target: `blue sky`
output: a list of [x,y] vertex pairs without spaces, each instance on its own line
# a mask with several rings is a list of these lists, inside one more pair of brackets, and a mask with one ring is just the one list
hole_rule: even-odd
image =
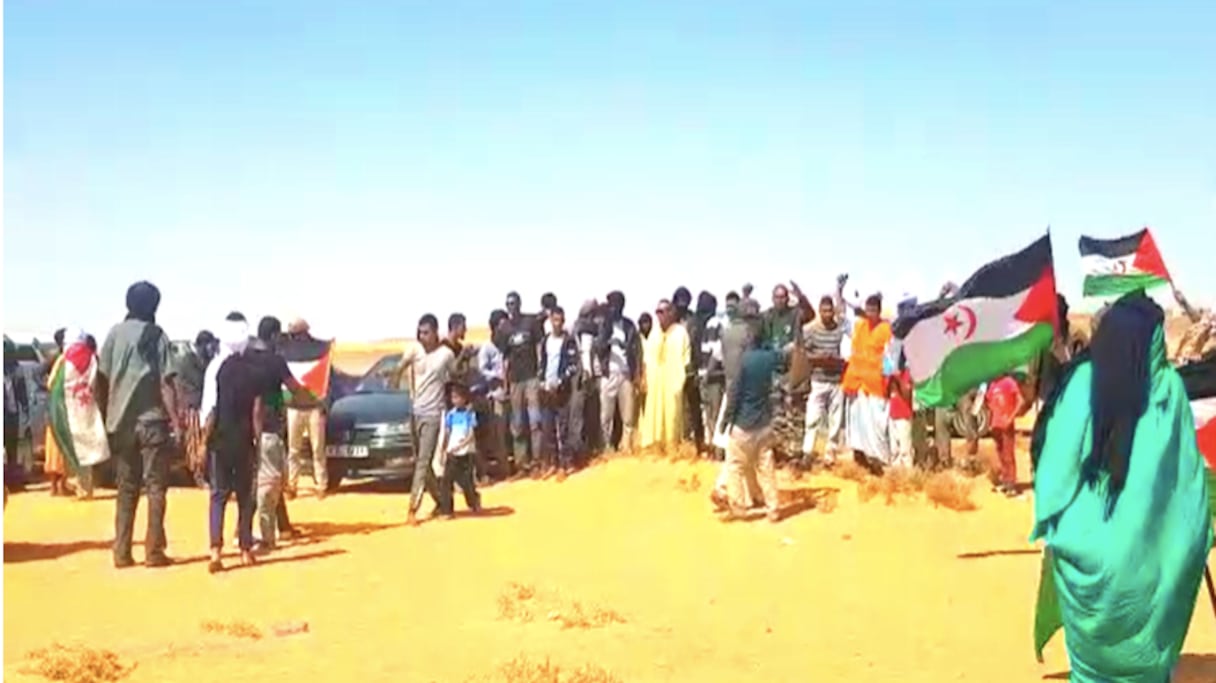
[[1150,224],[1177,282],[1196,299],[1212,302],[1216,287],[1216,4],[1161,2],[612,2],[9,2],[4,18],[4,328],[44,333],[72,322],[101,333],[122,316],[125,288],[147,278],[163,289],[161,320],[173,337],[189,337],[235,308],[252,315],[303,313],[321,333],[354,339],[409,335],[420,313],[462,311],[478,322],[514,288],[534,307],[543,291],[554,290],[568,307],[616,286],[626,291],[634,314],[682,284],[719,293],[752,280],[763,298],[778,279],[795,278],[816,296],[844,269],[859,289],[930,294],[947,278],[960,280],[984,262],[1025,245],[1052,225],[1060,287],[1070,297],[1079,294],[1077,236],[1118,236]]

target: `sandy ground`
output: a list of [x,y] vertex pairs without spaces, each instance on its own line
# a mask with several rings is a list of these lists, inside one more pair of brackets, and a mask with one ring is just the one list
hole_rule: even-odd
[[[1031,637],[1039,554],[1026,540],[1032,500],[1005,500],[979,488],[975,513],[936,509],[922,500],[860,502],[854,483],[822,475],[782,486],[813,491],[820,504],[773,526],[766,522],[723,524],[711,516],[706,496],[716,471],[709,465],[620,457],[562,482],[528,482],[490,487],[484,493],[490,516],[404,527],[405,493],[384,484],[354,484],[327,500],[302,499],[293,503],[292,516],[310,535],[259,565],[214,576],[206,574],[206,497],[199,491],[174,489],[169,504],[170,552],[185,562],[169,569],[115,571],[109,563],[114,501],[108,497],[88,503],[53,499],[40,492],[13,495],[4,514],[4,680],[42,680],[20,673],[26,652],[58,642],[89,643],[136,665],[128,681],[379,681],[458,683],[478,676],[519,683],[552,679],[496,675],[501,664],[522,656],[567,667],[596,663],[623,681],[934,681],[1024,682],[1061,679],[1068,668],[1062,640],[1050,644],[1045,665],[1034,662]],[[1175,683],[1211,683],[1216,675],[1216,621],[1202,592]],[[258,639],[208,632],[207,621],[243,624],[265,633]],[[275,627],[305,621],[309,632],[278,637]]]

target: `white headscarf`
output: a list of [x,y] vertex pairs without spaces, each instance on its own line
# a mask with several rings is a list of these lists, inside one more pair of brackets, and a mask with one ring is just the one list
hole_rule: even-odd
[[65,327],[64,342],[64,350],[78,343],[87,343],[88,335],[82,328],[74,326]]
[[247,323],[243,321],[232,321],[226,320],[219,329],[218,337],[219,343],[219,351],[207,366],[204,377],[202,399],[199,416],[201,421],[205,421],[208,415],[214,410],[217,400],[216,377],[221,366],[229,357],[243,353],[249,342],[248,327]]

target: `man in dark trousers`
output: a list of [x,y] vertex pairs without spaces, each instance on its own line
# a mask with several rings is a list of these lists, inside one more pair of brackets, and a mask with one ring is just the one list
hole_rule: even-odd
[[116,467],[117,497],[113,558],[116,569],[133,566],[132,539],[134,520],[141,490],[146,490],[149,506],[145,544],[145,564],[149,567],[168,567],[172,562],[165,553],[167,544],[164,525],[170,459],[175,448],[173,439],[183,432],[178,420],[176,389],[173,379],[175,372],[171,365],[169,339],[154,320],[161,299],[159,290],[149,282],[138,282],[129,288],[126,296],[127,318],[109,331],[99,355],[97,401],[104,413],[111,454]]

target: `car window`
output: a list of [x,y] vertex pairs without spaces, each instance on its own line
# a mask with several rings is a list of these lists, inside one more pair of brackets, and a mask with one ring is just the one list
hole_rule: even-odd
[[397,388],[392,385],[402,358],[402,354],[393,354],[384,357],[377,361],[364,375],[358,385],[356,390],[366,392],[389,391]]

